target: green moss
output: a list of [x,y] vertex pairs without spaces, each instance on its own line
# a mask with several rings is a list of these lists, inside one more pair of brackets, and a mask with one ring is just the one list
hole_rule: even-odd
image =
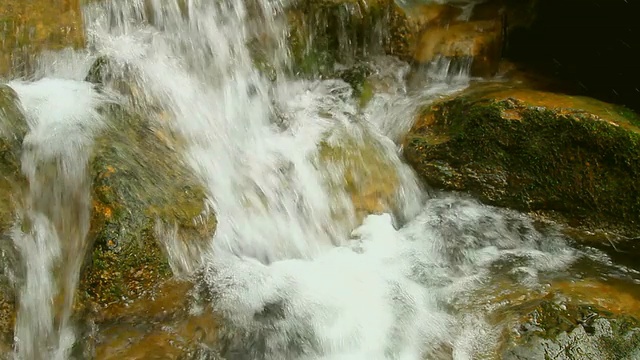
[[15,201],[20,200],[17,196],[25,184],[25,180],[20,171],[20,160],[22,141],[27,130],[27,125],[26,120],[22,112],[20,103],[16,93],[9,87],[5,85],[0,85],[0,234],[6,232],[8,228],[13,222]]
[[112,127],[97,140],[97,146],[92,161],[94,212],[91,232],[95,241],[86,269],[83,273],[82,288],[92,301],[102,305],[138,298],[153,290],[160,282],[171,276],[167,258],[156,238],[154,228],[158,220],[166,224],[178,226],[179,234],[185,241],[197,242],[210,239],[215,229],[215,217],[211,215],[202,216],[203,220],[195,223],[194,219],[205,214],[205,190],[194,176],[182,163],[178,154],[154,135],[145,119],[127,112],[123,109],[115,107],[109,110]]
[[7,277],[4,270],[17,266],[10,239],[5,235],[13,223],[15,216],[15,204],[20,198],[19,194],[25,184],[25,180],[20,171],[20,158],[22,141],[27,129],[27,125],[17,94],[9,87],[5,85],[0,85],[0,353],[4,346],[8,347],[13,341],[13,329],[15,318],[15,302],[12,284]]
[[358,101],[360,107],[363,108],[370,102],[374,95],[374,90],[372,86],[369,82],[365,82],[362,87],[361,93],[360,93]]
[[[406,157],[430,184],[448,189],[467,191],[492,204],[524,210],[543,210],[563,213],[576,224],[608,225],[612,224],[632,232],[640,227],[638,216],[640,212],[640,185],[636,180],[640,174],[640,133],[610,123],[585,113],[557,111],[539,107],[530,107],[516,100],[478,100],[464,97],[437,105],[431,113],[433,124],[413,131],[407,138]],[[443,163],[457,174],[455,182],[442,171],[434,171],[434,165]],[[443,138],[447,141],[433,141]]]
[[364,2],[347,0],[330,0],[312,1],[308,0],[299,2],[288,11],[289,29],[289,45],[293,60],[293,73],[305,76],[333,76],[335,63],[350,65],[376,54],[387,54],[400,55],[404,51],[397,48],[404,46],[406,31],[400,30],[406,21],[404,14],[392,1],[385,0]]

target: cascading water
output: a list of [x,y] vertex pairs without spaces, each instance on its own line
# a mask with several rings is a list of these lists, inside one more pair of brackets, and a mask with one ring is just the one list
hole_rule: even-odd
[[102,125],[101,118],[95,109],[107,99],[95,93],[90,84],[66,80],[42,79],[37,83],[31,84],[15,82],[9,84],[19,96],[24,109],[29,129],[23,140],[22,171],[29,183],[29,189],[21,215],[12,232],[14,244],[24,262],[23,283],[19,284],[19,302],[16,326],[16,358],[21,359],[66,359],[75,340],[69,323],[79,271],[89,244],[86,239],[89,228],[90,206],[90,182],[86,170],[93,135]]
[[[285,26],[282,17],[285,4],[275,0],[228,1],[182,0],[111,0],[85,6],[89,50],[43,55],[36,73],[42,80],[10,83],[19,95],[30,125],[23,144],[22,169],[30,184],[23,213],[12,234],[24,268],[17,276],[20,302],[16,332],[15,359],[68,359],[75,340],[70,318],[78,273],[88,246],[90,195],[86,166],[93,137],[108,125],[98,111],[105,102],[120,102],[182,139],[181,156],[205,185],[219,224],[209,248],[197,253],[180,250],[170,232],[163,234],[173,262],[195,277],[199,298],[223,317],[218,327],[227,359],[400,359],[445,358],[465,359],[489,357],[498,341],[499,329],[488,326],[481,313],[491,309],[483,290],[502,280],[533,291],[543,286],[543,280],[572,263],[578,255],[561,237],[540,234],[526,216],[489,207],[451,194],[426,194],[409,168],[401,162],[395,142],[410,128],[416,110],[426,99],[461,89],[465,82],[447,83],[450,78],[431,76],[432,84],[419,93],[409,94],[403,80],[408,66],[385,57],[371,59],[389,85],[360,110],[349,85],[340,80],[299,80],[289,77]],[[365,194],[368,180],[393,179],[389,198],[360,224],[358,207],[344,183],[348,177]],[[272,81],[257,69],[247,44],[257,38],[264,42],[277,75]],[[97,89],[83,80],[89,66],[98,56],[110,59],[105,66],[110,79]],[[371,157],[384,169],[372,169],[368,162]],[[124,83],[128,92],[115,95]]]

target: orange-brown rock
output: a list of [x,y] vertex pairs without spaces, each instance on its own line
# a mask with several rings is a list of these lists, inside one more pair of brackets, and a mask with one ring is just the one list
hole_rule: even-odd
[[84,35],[80,10],[80,0],[3,0],[0,4],[0,62],[0,76],[9,73],[22,74],[29,69],[35,56],[42,50],[46,49],[55,50],[67,47],[80,47],[84,42]]
[[155,297],[137,301],[128,306],[120,306],[116,308],[111,308],[108,313],[102,313],[103,318],[98,318],[99,324],[99,333],[94,337],[95,347],[95,358],[107,360],[112,359],[178,359],[186,353],[194,350],[201,344],[214,345],[216,338],[216,317],[210,312],[204,312],[192,315],[189,311],[189,293],[192,284],[186,282],[168,281],[159,288]]
[[417,42],[414,58],[418,63],[428,63],[440,56],[451,58],[473,58],[472,73],[476,75],[492,75],[497,72],[501,53],[502,41],[502,24],[500,20],[488,20],[484,21],[460,22],[444,26],[427,26],[422,32]]

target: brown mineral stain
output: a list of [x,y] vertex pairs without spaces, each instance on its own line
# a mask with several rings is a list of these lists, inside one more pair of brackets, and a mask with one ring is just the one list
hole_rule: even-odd
[[564,280],[553,283],[552,287],[562,294],[578,303],[593,304],[617,314],[624,314],[636,316],[640,316],[640,298],[628,291],[618,284],[609,283],[596,279],[586,279],[576,281]]

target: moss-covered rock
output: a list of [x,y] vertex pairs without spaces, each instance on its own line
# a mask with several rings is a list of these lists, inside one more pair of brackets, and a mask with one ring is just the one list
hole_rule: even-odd
[[589,305],[577,305],[559,302],[549,298],[519,306],[523,309],[528,309],[526,314],[509,332],[508,339],[505,343],[501,358],[511,360],[538,359],[563,360],[573,360],[590,358],[607,360],[636,359],[640,354],[640,323],[636,318],[626,315],[615,315],[605,310]]
[[422,111],[417,122],[405,140],[405,156],[427,183],[435,187],[451,190],[466,191],[488,203],[528,211],[537,211],[567,222],[572,226],[613,230],[620,234],[635,237],[640,230],[640,185],[636,180],[640,174],[640,133],[636,115],[625,109],[590,99],[519,89],[506,89],[500,85],[488,85],[475,88],[457,98],[436,103]]
[[91,164],[91,172],[93,176],[93,217],[91,227],[91,235],[95,242],[86,267],[81,276],[81,291],[91,302],[102,306],[122,304],[152,293],[154,289],[173,274],[156,225],[161,224],[176,230],[174,235],[188,247],[199,247],[212,238],[216,223],[213,214],[208,211],[205,202],[206,194],[201,184],[182,162],[177,151],[160,129],[155,129],[149,121],[119,107],[108,109],[108,117],[111,122],[108,130],[98,138]]
[[9,237],[8,233],[15,217],[15,206],[20,199],[19,195],[25,181],[20,172],[20,148],[27,128],[27,124],[17,95],[8,85],[0,85],[0,353],[3,353],[3,346],[9,348],[13,340],[13,328],[15,320],[15,295],[11,284],[6,272],[13,267],[15,260],[12,241]]
[[20,154],[22,141],[27,130],[27,123],[24,115],[17,95],[13,89],[6,85],[0,85],[0,233],[4,233],[12,223],[14,206],[16,201],[15,196],[19,190],[21,185],[20,164]]
[[294,73],[305,75],[333,75],[335,63],[351,65],[360,59],[375,55],[390,54],[408,59],[410,56],[408,42],[410,30],[407,26],[407,17],[403,10],[390,0],[361,1],[353,0],[331,0],[313,1],[308,0],[299,2],[287,10],[287,16],[289,27],[289,45],[292,57]]

